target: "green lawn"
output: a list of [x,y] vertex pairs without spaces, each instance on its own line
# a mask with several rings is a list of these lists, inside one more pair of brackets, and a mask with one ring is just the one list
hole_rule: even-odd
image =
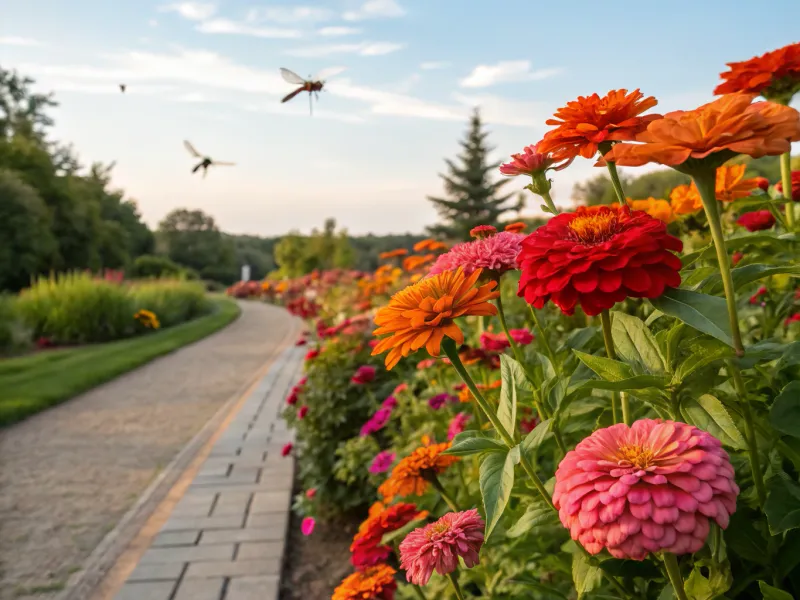
[[210,314],[186,323],[126,340],[71,349],[61,349],[46,351],[22,357],[0,360],[0,426],[16,422],[133,369],[151,360],[204,337],[220,329],[239,317],[240,310],[236,302],[224,297],[213,297],[213,310]]

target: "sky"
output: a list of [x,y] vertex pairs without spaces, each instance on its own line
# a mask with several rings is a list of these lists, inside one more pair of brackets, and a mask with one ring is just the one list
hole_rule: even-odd
[[[73,144],[83,165],[116,161],[112,183],[136,201],[146,222],[153,227],[174,207],[198,208],[212,215],[225,232],[278,236],[292,229],[308,232],[330,216],[353,234],[419,232],[438,218],[426,195],[441,195],[445,158],[456,157],[473,107],[480,107],[497,162],[541,139],[552,112],[578,96],[620,88],[637,89],[660,100],[656,111],[694,108],[710,99],[726,62],[740,60],[797,41],[800,1],[774,0],[762,7],[729,0],[651,2],[574,0],[564,3],[529,0],[304,0],[280,3],[255,0],[179,1],[157,0],[0,0],[0,65],[36,79],[36,91],[56,94],[54,138]],[[279,100],[294,88],[278,74],[282,66],[304,77],[323,72],[328,78],[311,117],[306,93],[283,105]],[[558,205],[569,207],[572,185],[598,173],[589,160],[578,159],[566,170],[553,174],[553,196]],[[190,174],[194,161],[182,144],[187,139],[202,153],[237,166],[211,169],[206,179]],[[539,202],[529,193],[525,216],[537,214]],[[504,189],[520,191],[527,182],[516,177]]]

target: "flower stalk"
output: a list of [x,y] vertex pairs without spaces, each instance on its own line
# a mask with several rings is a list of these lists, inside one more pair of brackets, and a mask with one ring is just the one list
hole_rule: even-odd
[[675,595],[678,600],[688,600],[684,587],[683,581],[676,556],[672,553],[667,552],[663,554],[663,559],[670,582],[675,592]]
[[781,178],[781,183],[783,191],[783,195],[786,201],[785,208],[786,227],[790,230],[794,229],[795,221],[791,176],[791,152],[786,152],[780,156]]
[[456,598],[459,600],[464,600],[463,594],[458,583],[458,579],[457,575],[458,571],[455,571],[448,574],[447,576],[450,581],[455,592]]
[[742,410],[742,414],[745,425],[745,437],[747,446],[750,465],[758,500],[761,507],[763,507],[766,501],[766,492],[755,433],[754,419],[748,398],[745,384],[738,366],[729,360],[725,362],[732,375],[734,382],[734,386],[741,400]]
[[535,325],[539,330],[539,340],[554,367],[556,367],[556,357],[550,345],[543,327],[536,311],[532,305],[528,305]]
[[455,501],[445,489],[436,475],[432,473],[426,478],[437,491],[448,506],[452,512],[459,512],[460,509]]
[[[611,328],[611,321],[609,311],[606,310],[601,313],[601,320],[605,347],[608,358],[616,361],[617,357],[614,347],[613,338]],[[628,395],[624,392],[619,393],[622,411],[623,422],[630,427],[631,419]],[[615,402],[612,401],[612,413],[616,413],[615,406]],[[616,414],[613,414],[615,423],[617,421]]]

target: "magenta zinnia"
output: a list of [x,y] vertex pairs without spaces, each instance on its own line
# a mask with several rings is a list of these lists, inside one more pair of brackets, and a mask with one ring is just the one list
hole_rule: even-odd
[[445,253],[440,255],[429,271],[428,277],[447,271],[452,271],[462,266],[465,274],[470,274],[477,269],[483,269],[498,275],[510,270],[518,268],[516,257],[519,253],[525,235],[509,232],[500,232],[489,236],[458,244]]
[[469,569],[479,563],[479,553],[484,540],[484,522],[475,508],[465,511],[446,514],[437,521],[421,528],[416,529],[407,535],[400,545],[401,566],[406,572],[407,580],[417,585],[426,585],[434,570],[441,575],[452,573],[458,567],[459,557],[463,558],[465,564]]
[[557,470],[553,501],[563,525],[569,529],[572,538],[593,555],[606,548],[613,557],[642,560],[650,553],[665,551],[680,555],[698,551],[704,545],[712,519],[723,529],[727,528],[730,516],[735,510],[739,489],[734,480],[734,469],[720,441],[708,433],[688,424],[670,421],[642,419],[632,425],[618,424],[597,431],[582,441],[564,457]]

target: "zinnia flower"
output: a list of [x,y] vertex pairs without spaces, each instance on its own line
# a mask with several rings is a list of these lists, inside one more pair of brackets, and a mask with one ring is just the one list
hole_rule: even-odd
[[[800,201],[800,171],[791,171],[791,199],[794,201]],[[782,182],[778,182],[775,187],[775,190],[779,193],[783,195],[783,187]]]
[[432,254],[421,256],[410,256],[404,259],[403,264],[403,270],[410,272],[422,266],[434,261],[436,257]]
[[469,414],[462,412],[455,415],[448,425],[447,439],[451,441],[455,438],[455,436],[463,432],[467,423],[468,423],[471,418]]
[[432,252],[440,250],[448,250],[448,245],[442,242],[431,239],[425,239],[418,242],[413,246],[413,251],[418,252],[427,251]]
[[[770,186],[770,183],[768,179],[764,177],[759,176],[752,179],[761,190],[767,192]],[[800,181],[797,182],[800,184]]]
[[441,454],[452,446],[449,442],[427,445],[416,448],[409,456],[402,459],[394,468],[388,479],[379,487],[378,491],[387,503],[396,496],[403,497],[413,495],[420,496],[425,493],[429,485],[429,477],[443,472],[451,465],[459,461],[458,457]]
[[670,205],[672,210],[675,215],[693,214],[703,208],[702,200],[696,187],[693,182],[692,184],[682,184],[675,187],[670,194]]
[[790,327],[792,323],[795,323],[800,322],[800,313],[795,313],[789,317],[784,320],[784,325],[786,328]]
[[749,302],[752,305],[756,305],[760,304],[763,306],[766,304],[761,301],[760,297],[768,294],[768,289],[764,286],[760,286],[755,294],[750,297]]
[[394,452],[386,451],[380,451],[374,458],[369,468],[369,472],[373,474],[377,474],[385,472],[390,468],[395,459],[396,455]]
[[727,94],[741,92],[760,94],[766,98],[778,100],[788,103],[794,93],[800,90],[800,43],[794,43],[745,61],[728,63],[730,70],[719,75],[724,81],[714,89],[714,94]]
[[649,122],[661,117],[657,114],[638,116],[658,103],[653,96],[647,98],[637,89],[629,94],[625,89],[609,91],[602,99],[597,93],[587,97],[580,96],[577,100],[568,103],[566,107],[558,109],[553,118],[546,121],[546,125],[557,126],[546,134],[536,147],[539,153],[549,153],[557,160],[573,158],[579,155],[585,158],[592,158],[598,151],[598,145],[603,142],[634,140],[638,134],[645,130]]
[[397,399],[393,396],[389,396],[381,403],[381,407],[391,409],[395,408],[398,404]]
[[342,582],[334,591],[331,600],[393,600],[397,584],[394,578],[396,571],[388,565],[380,565],[352,574],[346,578]]
[[593,555],[606,548],[613,557],[642,560],[650,553],[665,551],[681,555],[702,549],[709,531],[709,519],[713,520],[723,529],[727,528],[730,516],[735,510],[739,489],[734,480],[734,470],[718,439],[694,426],[678,422],[644,419],[631,425],[618,424],[596,431],[567,453],[557,469],[553,501],[563,525],[570,530],[571,537]]
[[400,503],[386,507],[381,503],[376,503],[371,507],[369,517],[361,524],[350,547],[351,555],[351,563],[359,570],[384,562],[392,554],[392,548],[381,544],[384,535],[401,528],[410,522],[427,516],[427,511],[419,511],[414,504],[406,503]]
[[471,229],[469,233],[470,237],[477,239],[482,239],[494,235],[497,231],[496,227],[489,225],[480,225]]
[[314,498],[316,494],[317,490],[316,488],[309,488],[305,493],[306,498],[310,500]]
[[303,346],[307,344],[308,343],[306,339],[304,338],[300,338],[295,342],[295,346]]
[[313,533],[315,526],[315,519],[312,517],[307,517],[302,520],[301,526],[301,531],[304,536],[309,536]]
[[306,405],[302,405],[298,411],[297,415],[298,419],[304,419],[307,414],[309,410],[308,406]]
[[403,248],[397,249],[385,252],[379,254],[379,260],[385,260],[393,258],[402,257],[408,255],[408,250]]
[[305,356],[305,361],[310,361],[314,359],[319,356],[320,352],[320,350],[316,348],[309,350]]
[[446,393],[441,393],[431,397],[428,401],[429,406],[434,410],[438,410],[448,402],[458,401],[458,398],[449,394],[445,392]]
[[510,329],[509,333],[512,339],[519,345],[526,346],[532,343],[535,337],[529,330],[525,329]]
[[525,235],[509,232],[501,232],[484,238],[458,244],[440,256],[432,266],[428,274],[429,277],[461,267],[467,275],[478,269],[489,271],[496,276],[510,270],[519,268],[516,258]]
[[364,365],[358,368],[351,379],[352,384],[363,385],[372,382],[376,376],[376,368],[372,366]]
[[401,557],[400,567],[405,570],[408,581],[421,586],[427,584],[434,570],[441,575],[446,575],[455,571],[459,564],[460,556],[468,569],[480,563],[479,553],[484,541],[484,522],[475,508],[466,511],[448,513],[435,522],[414,530],[406,536],[399,546]]
[[[527,175],[534,177],[540,174],[544,174],[548,170],[561,170],[569,166],[574,159],[574,156],[563,161],[556,160],[547,153],[540,153],[537,149],[538,144],[526,146],[522,153],[512,154],[510,162],[501,165],[499,169],[501,174],[509,176]],[[507,226],[504,231],[509,231]],[[524,229],[524,222],[523,226],[520,230]]]
[[392,392],[392,396],[396,396],[405,391],[408,389],[408,384],[404,382],[397,385]]
[[580,305],[587,315],[596,315],[628,297],[653,298],[660,296],[667,287],[677,287],[680,283],[681,260],[671,252],[682,250],[682,242],[667,233],[664,223],[642,212],[615,205],[605,206],[579,207],[575,213],[560,213],[526,238],[519,257],[522,273],[517,294],[538,309],[551,299],[565,314],[572,315],[576,305]]
[[293,448],[293,444],[291,443],[286,443],[283,447],[281,451],[282,458],[288,456],[291,452]]
[[665,200],[651,197],[641,200],[637,200],[627,199],[627,204],[634,210],[639,210],[645,212],[651,216],[667,224],[671,223],[674,219],[673,212],[669,202]]
[[392,408],[385,407],[377,410],[369,420],[362,427],[360,433],[360,437],[365,437],[370,434],[378,431],[386,425],[390,419],[392,414]]
[[738,217],[736,223],[744,227],[749,231],[752,232],[769,229],[776,223],[775,218],[769,210],[763,209],[765,210],[758,210],[746,213]]
[[423,359],[417,363],[417,370],[423,370],[434,367],[436,364],[436,359],[430,358],[428,359]]
[[298,401],[298,392],[297,388],[293,388],[290,392],[286,399],[286,404],[289,405],[295,405]]
[[504,227],[504,231],[514,233],[522,233],[527,227],[526,223],[519,221],[508,224]]
[[674,111],[650,123],[646,130],[636,136],[636,141],[645,143],[618,143],[604,156],[604,160],[612,160],[622,166],[639,166],[653,162],[677,168],[690,159],[704,159],[714,154],[712,166],[718,166],[737,154],[746,154],[756,158],[768,155],[779,155],[789,151],[792,141],[800,141],[800,114],[793,108],[769,102],[759,102],[751,104],[755,94],[730,94],[689,111]]
[[731,257],[731,262],[733,266],[735,266],[744,258],[744,254],[741,252],[734,252],[732,256]]
[[380,326],[373,332],[377,336],[385,335],[373,351],[373,356],[390,350],[385,361],[387,369],[393,368],[402,358],[424,346],[431,356],[439,356],[441,349],[441,343],[446,335],[460,345],[464,340],[463,333],[454,321],[458,317],[472,315],[483,316],[496,314],[497,308],[488,301],[498,297],[499,292],[492,291],[496,284],[493,280],[476,288],[476,283],[481,274],[480,268],[467,276],[461,268],[454,272],[442,273],[415,283],[392,296],[388,305],[380,309],[375,316],[375,323]]
[[717,168],[716,175],[715,192],[717,200],[727,202],[750,196],[753,191],[759,188],[758,178],[743,179],[747,167],[744,163],[728,166],[723,165]]
[[497,334],[490,332],[483,332],[480,337],[480,344],[482,349],[486,351],[501,352],[510,347],[510,344],[505,334]]

